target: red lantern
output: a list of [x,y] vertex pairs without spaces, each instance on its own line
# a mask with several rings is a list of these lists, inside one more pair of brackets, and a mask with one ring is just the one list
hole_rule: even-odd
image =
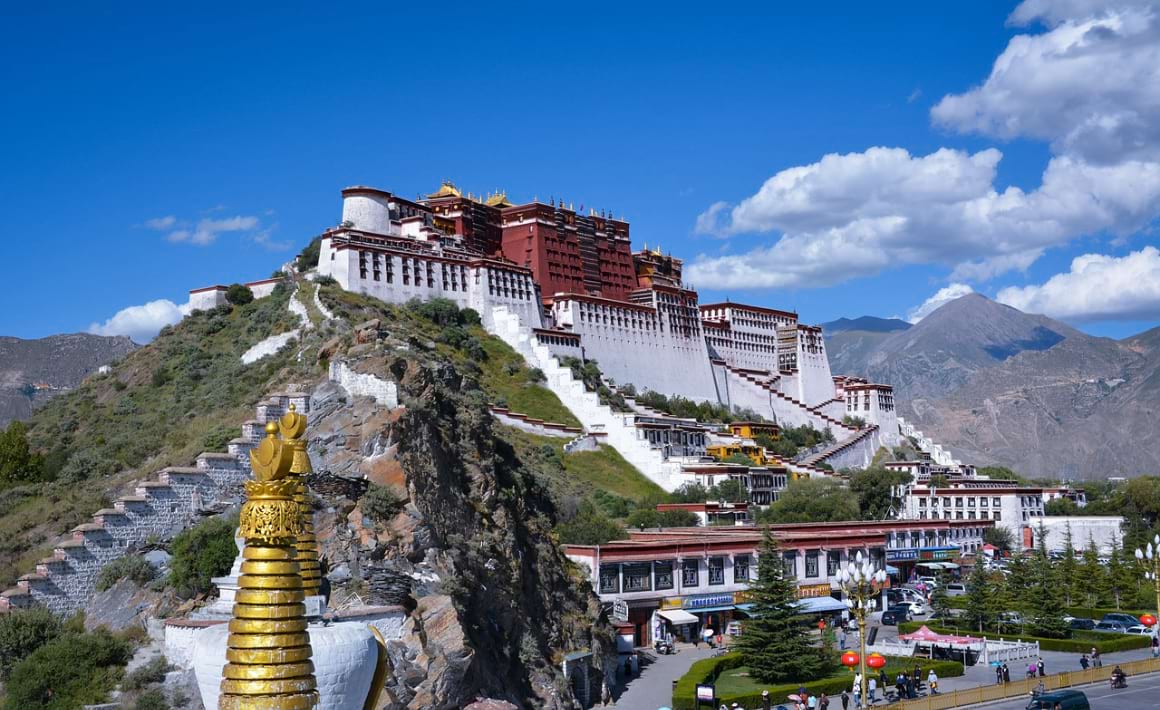
[[1157,619],[1154,615],[1148,614],[1144,614],[1139,617],[1140,622],[1144,625],[1150,627],[1156,625]]
[[848,667],[852,667],[859,664],[860,660],[859,654],[852,651],[848,651],[842,655],[840,660],[842,664]]
[[870,668],[879,669],[886,665],[886,658],[878,653],[872,653],[867,658],[867,664]]

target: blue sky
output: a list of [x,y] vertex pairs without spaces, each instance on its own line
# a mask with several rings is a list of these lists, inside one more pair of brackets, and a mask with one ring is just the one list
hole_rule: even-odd
[[[514,200],[552,197],[620,213],[631,221],[634,244],[658,245],[685,258],[703,301],[724,298],[798,310],[809,322],[866,314],[905,317],[938,292],[977,290],[1024,308],[1062,317],[1092,333],[1121,337],[1154,325],[1160,315],[1160,259],[1154,227],[1160,207],[1160,139],[1140,107],[1156,106],[1157,26],[1149,3],[1069,0],[1046,10],[1033,0],[1011,17],[1017,3],[735,4],[707,17],[704,4],[413,4],[409,6],[202,5],[177,13],[152,4],[8,9],[0,30],[0,91],[9,109],[0,113],[0,221],[6,252],[0,334],[34,337],[97,327],[123,308],[163,299],[181,305],[191,287],[266,277],[323,229],[339,221],[341,187],[366,183],[411,196],[451,177],[466,191],[505,189]],[[991,73],[1013,41],[1031,43],[1008,71]],[[1077,70],[1068,51],[1094,54]],[[1063,76],[1047,89],[1027,77]],[[1081,127],[1116,125],[1095,136]],[[1119,68],[1111,82],[1099,62]]]

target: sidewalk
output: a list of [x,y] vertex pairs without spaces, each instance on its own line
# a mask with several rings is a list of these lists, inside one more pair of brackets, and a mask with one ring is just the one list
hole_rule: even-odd
[[712,657],[716,650],[701,644],[699,649],[689,644],[678,644],[678,653],[671,655],[658,655],[650,648],[637,649],[641,663],[640,674],[621,687],[620,692],[615,701],[610,707],[620,710],[653,710],[671,705],[672,693],[672,681],[684,675],[695,661]]

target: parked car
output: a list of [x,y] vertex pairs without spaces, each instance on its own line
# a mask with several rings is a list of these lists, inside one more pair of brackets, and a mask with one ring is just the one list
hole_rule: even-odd
[[1146,635],[1150,636],[1154,635],[1152,629],[1141,624],[1135,624],[1137,625],[1130,626],[1126,628],[1125,633],[1140,635]]
[[884,625],[897,626],[899,623],[907,620],[906,612],[902,610],[896,611],[888,610],[882,613],[881,622]]
[[883,614],[892,612],[903,621],[911,621],[912,609],[909,603],[902,603],[904,604],[892,605]]
[[999,621],[1004,624],[1011,625],[1022,625],[1024,621],[1022,616],[1019,612],[1011,611],[1003,612],[999,615]]
[[1068,623],[1070,628],[1074,630],[1093,630],[1097,624],[1093,619],[1081,618],[1072,618]]
[[1093,630],[1101,632],[1122,633],[1127,633],[1127,626],[1117,621],[1101,621],[1094,626]]
[[927,609],[923,603],[916,601],[909,601],[897,606],[905,606],[909,607],[911,617],[912,616],[919,616],[927,614]]
[[966,584],[961,583],[948,583],[946,590],[946,594],[948,597],[963,596],[967,594]]
[[1100,621],[1118,622],[1125,627],[1139,625],[1140,623],[1138,618],[1129,614],[1123,613],[1106,613]]
[[919,576],[918,580],[929,587],[933,588],[938,586],[938,582],[936,578],[932,576]]
[[1057,690],[1032,696],[1025,710],[1054,710],[1057,706],[1063,710],[1090,710],[1090,705],[1086,696],[1082,691],[1072,690]]

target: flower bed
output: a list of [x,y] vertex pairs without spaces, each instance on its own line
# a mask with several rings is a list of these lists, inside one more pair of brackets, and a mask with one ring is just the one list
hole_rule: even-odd
[[[735,702],[744,707],[760,707],[762,690],[768,690],[776,704],[783,704],[789,694],[796,693],[801,685],[815,695],[823,693],[834,696],[852,687],[853,674],[851,670],[843,668],[829,677],[804,683],[764,684],[747,678],[731,677],[727,683],[721,683],[717,689],[717,703],[729,705]],[[696,710],[695,690],[698,684],[715,683],[727,672],[744,666],[744,660],[738,651],[724,655],[695,662],[687,673],[679,679],[673,693],[672,704],[673,710]],[[915,663],[919,665],[924,680],[932,667],[940,678],[962,676],[964,665],[955,661],[931,661],[919,658],[888,657],[885,670],[892,679],[901,669],[912,670]]]
[[980,632],[970,629],[935,626],[922,622],[906,622],[899,625],[899,634],[910,633],[925,625],[933,632],[945,634],[967,634],[978,637],[984,636],[991,639],[1038,642],[1042,650],[1057,651],[1077,653],[1088,652],[1094,647],[1101,653],[1106,653],[1145,648],[1150,645],[1150,637],[1146,635],[1135,635],[1073,630],[1070,638],[1060,639],[1037,637],[1033,635],[1016,633],[1000,633],[989,631]]

